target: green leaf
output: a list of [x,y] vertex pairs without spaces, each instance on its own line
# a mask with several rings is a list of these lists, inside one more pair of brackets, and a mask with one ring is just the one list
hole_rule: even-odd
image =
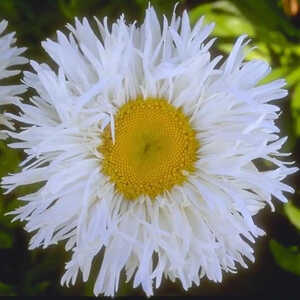
[[194,23],[202,16],[204,16],[207,23],[216,23],[214,34],[220,37],[235,37],[245,33],[251,36],[254,35],[254,30],[250,22],[241,16],[234,6],[228,3],[224,6],[223,0],[215,3],[210,4],[200,5],[190,11],[191,22]]
[[[243,34],[246,34],[251,37],[255,37],[256,48],[251,50],[247,55],[247,59],[260,59],[265,60],[270,64],[272,60],[269,49],[269,44],[272,44],[273,48],[284,43],[282,41],[283,36],[278,33],[272,33],[273,38],[272,42],[268,43],[265,40],[259,41],[256,36],[256,27],[244,16],[241,13],[234,5],[227,1],[217,1],[212,3],[200,5],[190,11],[191,22],[195,23],[201,16],[205,16],[205,23],[215,23],[215,28],[213,34],[220,38],[220,42],[216,44],[220,50],[228,54],[232,49],[234,40],[239,36]],[[246,51],[253,47],[253,45],[246,46]],[[277,42],[281,37],[280,43],[273,43],[274,38]],[[278,50],[282,50],[280,46]]]
[[18,151],[7,147],[3,141],[0,141],[0,178],[9,173],[16,171],[20,160]]
[[288,218],[293,225],[299,230],[300,230],[300,209],[293,205],[293,204],[290,200],[284,207],[284,211],[288,217]]
[[0,231],[0,248],[11,248],[13,245],[13,238],[12,234],[8,233],[9,232]]
[[230,2],[234,4],[249,21],[255,26],[256,30],[260,32],[262,38],[267,38],[269,34],[275,31],[280,32],[289,39],[296,38],[300,39],[300,31],[291,21],[291,19],[284,15],[283,11],[278,5],[279,1],[269,0],[230,0]]
[[296,246],[289,247],[285,247],[276,241],[272,239],[269,244],[271,252],[276,262],[280,267],[286,271],[293,273],[300,276],[300,251],[298,247]]
[[0,282],[0,295],[3,296],[12,296],[16,295],[12,286],[5,284],[2,282]]
[[293,123],[294,129],[294,131],[296,136],[300,136],[300,84],[297,84],[292,94],[291,102],[291,108],[292,116],[294,120],[294,125]]
[[289,86],[291,86],[299,82],[300,80],[300,70],[299,66],[294,66],[289,75],[287,77],[286,75],[287,84],[288,82]]

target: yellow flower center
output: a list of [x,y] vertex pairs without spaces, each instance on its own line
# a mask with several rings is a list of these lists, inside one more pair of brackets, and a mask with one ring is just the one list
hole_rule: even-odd
[[197,158],[196,152],[199,146],[196,137],[196,132],[191,126],[188,119],[181,110],[176,108],[163,99],[153,99],[149,98],[145,100],[139,99],[128,102],[120,107],[114,118],[115,126],[115,142],[112,141],[111,130],[110,126],[107,126],[102,133],[102,143],[98,149],[103,156],[102,167],[102,172],[109,177],[110,181],[115,185],[116,190],[129,200],[133,200],[142,195],[147,195],[152,199],[170,189],[175,185],[182,185],[186,179],[186,175],[194,171],[194,164]]

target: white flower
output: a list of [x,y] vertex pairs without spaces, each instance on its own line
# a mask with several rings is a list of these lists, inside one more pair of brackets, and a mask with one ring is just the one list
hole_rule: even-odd
[[[14,37],[16,33],[5,34],[7,35],[2,35],[7,26],[8,22],[5,20],[0,21],[0,80],[9,77],[17,75],[21,71],[8,69],[9,68],[16,65],[25,64],[28,59],[18,56],[25,51],[25,48],[21,48],[13,47],[11,46],[17,41]],[[0,84],[0,106],[5,104],[14,103],[18,98],[15,96],[24,92],[26,89],[24,85],[5,85]],[[13,125],[9,121],[7,117],[3,115],[0,110],[0,126],[4,125],[11,129],[14,129]],[[7,136],[5,132],[0,131],[0,139],[5,139]]]
[[[278,136],[279,130],[274,124],[280,108],[268,102],[287,96],[284,80],[277,80],[265,85],[256,84],[271,71],[267,63],[258,60],[243,63],[246,36],[241,36],[236,42],[229,57],[218,67],[221,57],[211,58],[209,50],[215,40],[204,43],[213,28],[212,24],[204,26],[202,17],[192,29],[186,11],[181,18],[174,15],[169,25],[165,17],[161,26],[153,8],[148,7],[143,26],[127,25],[123,16],[109,29],[106,18],[102,23],[96,20],[100,34],[93,32],[87,20],[75,20],[75,27],[67,25],[71,33],[68,37],[58,31],[57,42],[47,40],[41,44],[58,66],[57,74],[48,65],[31,62],[35,73],[25,72],[25,83],[39,94],[31,99],[31,104],[16,103],[23,113],[10,117],[29,126],[18,133],[10,132],[10,136],[19,140],[9,146],[24,149],[28,156],[20,173],[4,177],[2,184],[7,193],[21,185],[44,182],[43,186],[34,193],[19,198],[27,204],[12,212],[18,219],[27,221],[25,230],[35,233],[30,242],[30,249],[41,246],[45,248],[62,240],[67,240],[65,250],[72,250],[73,254],[60,283],[74,284],[80,270],[83,275],[83,281],[87,281],[95,256],[104,248],[104,256],[94,288],[94,294],[114,295],[118,288],[120,273],[125,268],[128,280],[133,279],[133,287],[141,285],[148,296],[153,294],[153,282],[158,289],[163,276],[173,281],[178,278],[186,290],[194,283],[198,286],[202,276],[219,283],[222,279],[222,271],[237,272],[237,263],[246,268],[244,257],[254,262],[253,251],[246,239],[254,244],[255,238],[265,233],[254,224],[252,217],[268,203],[274,209],[270,199],[274,196],[282,202],[288,201],[282,192],[293,192],[292,188],[280,181],[297,170],[278,159],[287,155],[279,152],[286,139]],[[273,164],[272,171],[259,171],[253,162],[258,157]]]

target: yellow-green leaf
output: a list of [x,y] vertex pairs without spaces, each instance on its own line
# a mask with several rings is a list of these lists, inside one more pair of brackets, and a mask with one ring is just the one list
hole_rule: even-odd
[[224,5],[220,5],[224,1],[220,1],[215,3],[200,5],[190,11],[190,16],[192,23],[195,23],[201,16],[205,16],[206,23],[210,23],[212,22],[216,24],[214,32],[215,35],[221,37],[236,37],[242,34],[254,35],[254,29],[250,22],[247,21],[244,17],[240,15],[237,9],[232,5],[228,3],[226,7]]
[[299,231],[300,229],[300,209],[293,205],[292,202],[288,202],[284,207],[284,210],[290,221]]
[[276,241],[271,239],[270,244],[270,249],[276,262],[280,267],[286,271],[293,273],[297,275],[300,275],[300,252],[297,246],[287,247],[285,247]]

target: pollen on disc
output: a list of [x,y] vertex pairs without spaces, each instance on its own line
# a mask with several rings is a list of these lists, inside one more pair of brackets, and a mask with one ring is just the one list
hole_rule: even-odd
[[146,195],[153,199],[158,195],[162,194],[166,191],[170,190],[176,185],[182,185],[186,179],[185,171],[191,174],[194,170],[194,164],[197,158],[197,150],[199,146],[196,136],[196,132],[191,126],[188,118],[181,110],[176,108],[163,99],[151,99],[138,99],[130,101],[120,107],[114,118],[115,128],[115,142],[113,143],[110,126],[107,126],[104,130],[101,137],[102,142],[98,149],[102,154],[103,158],[101,166],[103,172],[115,186],[116,190],[129,200],[133,200],[142,195]]

